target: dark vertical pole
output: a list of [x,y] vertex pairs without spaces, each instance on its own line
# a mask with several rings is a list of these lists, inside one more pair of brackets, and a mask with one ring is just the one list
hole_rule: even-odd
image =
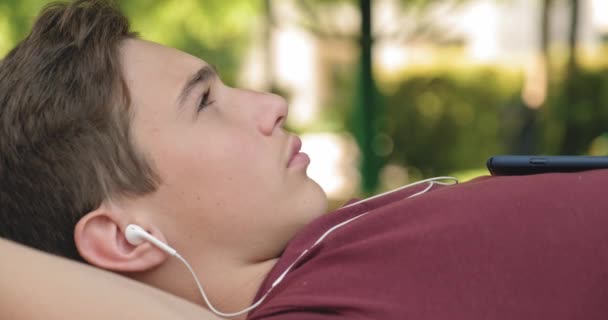
[[569,48],[568,71],[570,73],[575,73],[578,67],[577,63],[577,59],[576,50],[578,39],[579,13],[579,0],[571,0],[570,3],[571,6],[570,11],[570,24],[568,40]]
[[362,160],[360,169],[361,171],[362,182],[361,186],[364,193],[369,194],[376,191],[378,183],[378,162],[377,157],[374,153],[372,144],[376,133],[373,127],[374,121],[374,105],[375,85],[373,80],[372,65],[372,47],[373,43],[371,25],[372,27],[371,4],[371,0],[360,0],[361,22],[361,45],[359,79],[359,94],[356,105],[357,109],[355,113],[356,121],[355,135],[361,150]]
[[578,39],[579,9],[579,0],[570,0],[570,25],[568,38],[569,54],[566,70],[564,97],[565,104],[564,113],[565,128],[562,142],[561,153],[566,154],[576,154],[581,152],[580,147],[580,136],[577,134],[580,129],[580,124],[575,123],[575,113],[582,111],[575,109],[577,94],[576,83],[579,70],[578,67],[576,50]]
[[[550,31],[551,21],[550,16],[553,0],[543,0],[542,4],[541,19],[541,52],[548,67],[549,55]],[[547,74],[549,72],[548,68],[546,70]]]

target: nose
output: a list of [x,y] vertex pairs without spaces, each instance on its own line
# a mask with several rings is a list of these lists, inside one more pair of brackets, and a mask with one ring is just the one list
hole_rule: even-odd
[[262,95],[257,114],[257,126],[259,131],[263,134],[268,136],[272,135],[275,130],[282,128],[287,117],[288,113],[288,105],[286,100],[282,97],[278,95],[269,93],[258,93]]

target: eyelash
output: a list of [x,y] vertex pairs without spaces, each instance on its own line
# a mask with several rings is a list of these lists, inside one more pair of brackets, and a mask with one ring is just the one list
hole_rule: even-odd
[[210,89],[207,89],[203,95],[197,109],[197,112],[199,112],[209,105],[213,103],[215,101],[209,101],[210,91]]

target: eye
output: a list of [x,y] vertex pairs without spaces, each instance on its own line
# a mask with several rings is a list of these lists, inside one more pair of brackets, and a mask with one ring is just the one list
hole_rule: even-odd
[[210,89],[207,89],[202,96],[199,103],[197,110],[197,112],[199,112],[205,108],[207,106],[213,103],[215,101],[210,101],[209,99],[210,93]]

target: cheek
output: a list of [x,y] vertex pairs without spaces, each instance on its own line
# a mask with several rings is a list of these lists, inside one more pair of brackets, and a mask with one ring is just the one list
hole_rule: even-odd
[[246,135],[237,136],[233,134],[228,140],[226,136],[215,135],[214,139],[187,139],[168,147],[165,151],[159,150],[158,159],[160,172],[164,183],[171,186],[180,187],[182,193],[189,193],[197,199],[203,199],[207,201],[219,201],[235,194],[246,192],[243,196],[254,193],[257,186],[267,185],[271,172],[271,161],[257,141]]

